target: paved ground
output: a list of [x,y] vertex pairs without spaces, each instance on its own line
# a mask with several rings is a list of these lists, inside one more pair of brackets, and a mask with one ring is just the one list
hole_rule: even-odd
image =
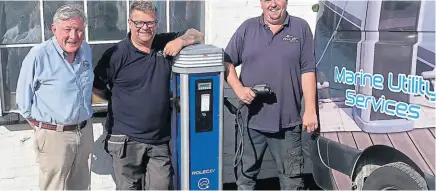
[[[35,161],[35,154],[33,150],[33,132],[27,124],[0,126],[0,149],[1,153],[0,162],[0,190],[38,190],[38,167]],[[111,159],[104,151],[102,147],[103,131],[103,122],[105,118],[99,117],[93,118],[94,140],[94,151],[92,161],[92,179],[91,190],[114,190],[115,186],[112,176]],[[262,170],[259,176],[258,189],[265,190],[279,190],[279,182],[275,175],[275,168],[271,157],[268,152],[262,166]],[[225,165],[223,170],[225,183],[222,187],[226,190],[235,190],[236,186],[233,182],[233,172],[230,164],[233,160],[233,147],[230,143],[224,148],[225,158]],[[227,135],[226,142],[231,142],[232,137]],[[232,131],[229,124],[226,132]],[[314,186],[312,182],[307,184]],[[227,133],[231,135],[234,133]]]
[[[0,190],[38,190],[38,171],[37,164],[35,161],[35,155],[33,151],[33,133],[29,125],[25,124],[18,124],[20,125],[0,126],[0,149],[2,152],[0,159]],[[111,174],[111,159],[102,151],[101,136],[103,133],[102,118],[93,118],[94,136],[94,152],[92,162],[92,190],[114,190],[115,186]]]

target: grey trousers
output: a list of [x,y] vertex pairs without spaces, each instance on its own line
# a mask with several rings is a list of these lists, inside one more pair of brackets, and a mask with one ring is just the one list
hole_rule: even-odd
[[127,136],[118,134],[117,135],[109,134],[104,142],[104,147],[107,153],[111,154],[113,161],[113,166],[115,177],[116,190],[173,190],[173,177],[174,171],[171,162],[171,153],[168,143],[155,145],[142,143],[131,139]]
[[[236,183],[238,187],[238,190],[254,190],[256,185],[256,180],[261,168],[261,164],[266,150],[268,148],[276,164],[278,172],[278,176],[280,181],[280,186],[282,190],[297,190],[305,188],[302,176],[304,163],[301,142],[301,125],[281,131],[278,133],[266,133],[245,127],[243,134],[244,140],[243,144],[244,146],[242,157],[242,159],[239,164],[235,169],[236,179]],[[240,139],[238,132],[238,139]]]

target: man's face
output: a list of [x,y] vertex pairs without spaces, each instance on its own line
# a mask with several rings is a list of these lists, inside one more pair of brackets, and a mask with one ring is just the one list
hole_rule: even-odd
[[131,33],[131,38],[137,42],[138,42],[142,44],[146,43],[152,40],[156,33],[157,29],[157,22],[156,18],[155,13],[146,13],[142,11],[137,10],[133,10],[129,20],[129,25]]
[[57,40],[58,43],[63,50],[68,53],[75,53],[80,47],[83,41],[84,37],[84,21],[79,17],[73,17],[72,19],[64,21],[60,21],[57,23],[51,26],[52,31]]
[[261,5],[263,12],[265,18],[268,23],[276,25],[276,24],[280,24],[281,18],[285,16],[286,9],[287,5],[287,0],[259,0],[261,1]]

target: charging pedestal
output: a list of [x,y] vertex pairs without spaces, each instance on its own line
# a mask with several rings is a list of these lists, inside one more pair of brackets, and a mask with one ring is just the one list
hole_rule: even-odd
[[177,190],[222,190],[223,128],[223,90],[224,76],[223,49],[208,45],[199,44],[186,47],[175,57],[175,61],[172,70],[172,96],[173,102],[172,125],[172,141],[173,163],[175,172],[174,187]]

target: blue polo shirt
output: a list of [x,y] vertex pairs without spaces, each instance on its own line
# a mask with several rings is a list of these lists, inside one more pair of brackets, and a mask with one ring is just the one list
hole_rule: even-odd
[[293,127],[302,123],[301,114],[301,103],[303,95],[301,77],[303,73],[310,72],[315,72],[316,67],[315,63],[313,35],[307,22],[300,18],[291,16],[286,12],[286,19],[281,29],[274,35],[264,22],[263,15],[249,19],[242,23],[230,40],[225,50],[225,60],[237,66],[242,64],[240,76],[241,82],[247,87],[251,87],[258,84],[269,84],[273,93],[273,96],[261,97],[256,98],[248,107],[248,127],[254,129],[266,132],[274,133],[279,131],[283,128]]
[[168,42],[184,34],[184,32],[178,32],[157,34],[153,41],[150,53],[146,53],[138,49],[131,43],[130,32],[126,38],[107,50],[105,52],[94,70],[95,77],[94,82],[94,88],[101,90],[106,90],[108,99],[108,116],[106,122],[106,127],[109,133],[126,135],[135,140],[143,143],[154,144],[163,143],[170,140],[170,80],[172,57],[163,57],[163,49]]

